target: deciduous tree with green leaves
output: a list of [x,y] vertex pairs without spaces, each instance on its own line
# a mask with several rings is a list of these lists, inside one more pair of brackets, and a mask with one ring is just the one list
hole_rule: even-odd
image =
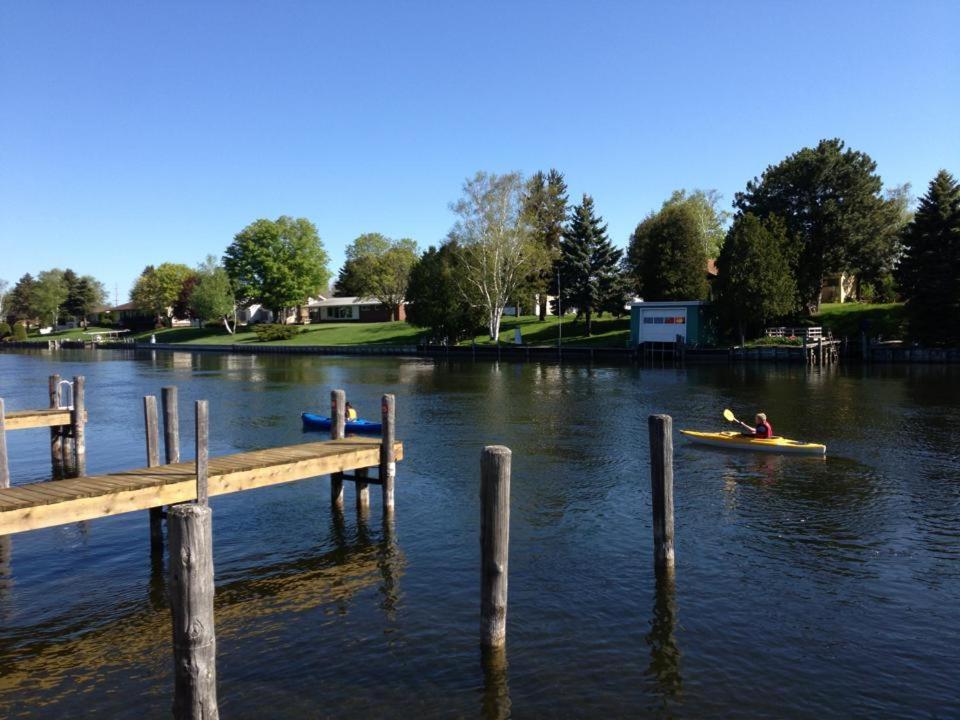
[[161,324],[169,320],[174,305],[177,301],[185,284],[193,275],[193,270],[184,264],[174,263],[163,263],[157,266],[147,265],[137,280],[131,292],[131,299],[137,309],[156,318],[157,323]]
[[459,259],[463,267],[461,291],[467,301],[478,305],[483,309],[490,337],[494,341],[499,340],[500,324],[505,306],[515,295],[524,278],[543,264],[542,247],[533,240],[523,206],[523,181],[519,172],[500,175],[480,172],[464,183],[462,197],[450,206],[459,219],[449,234],[449,239],[457,241],[462,249]]
[[717,305],[726,326],[735,330],[742,345],[748,332],[757,331],[772,320],[794,313],[798,308],[797,287],[790,268],[789,250],[790,246],[784,223],[773,214],[762,221],[751,213],[737,216],[726,238],[717,261],[718,271],[715,288]]
[[58,324],[61,308],[68,295],[68,287],[64,277],[64,271],[57,268],[43,271],[38,274],[33,294],[33,308],[36,315],[42,322],[55,326]]
[[674,191],[670,198],[662,204],[664,208],[676,205],[686,205],[696,220],[696,227],[707,258],[717,258],[726,236],[726,224],[733,214],[728,211],[720,209],[722,195],[716,189],[694,189],[693,191],[681,190]]
[[347,259],[337,280],[337,293],[376,298],[387,308],[393,320],[399,320],[399,310],[405,299],[411,270],[417,261],[418,250],[415,241],[406,238],[393,240],[379,233],[367,233],[356,238],[346,250]]
[[925,344],[936,345],[960,346],[960,186],[950,173],[942,169],[931,182],[925,195],[920,201],[913,219],[903,231],[902,238],[904,253],[899,269],[901,287],[907,299],[907,316],[911,336]]
[[681,300],[703,300],[707,297],[706,258],[698,217],[687,203],[667,205],[658,212],[651,214],[640,223],[631,235],[625,265],[635,290],[647,301]]
[[273,311],[276,318],[282,319],[285,309],[303,304],[308,297],[317,295],[329,283],[328,257],[315,226],[307,219],[282,216],[276,220],[258,219],[238,233],[224,254],[223,263],[235,291],[238,302],[244,306],[258,302]]
[[878,254],[891,254],[893,237],[886,231],[896,210],[881,194],[882,182],[876,171],[876,163],[865,153],[846,148],[842,140],[823,140],[814,148],[803,148],[776,165],[768,167],[760,177],[748,182],[745,191],[736,194],[734,204],[742,214],[749,212],[761,218],[776,214],[785,222],[789,238],[797,247],[793,269],[805,310],[812,313],[818,310],[824,277],[828,274],[869,266]]
[[595,212],[593,199],[584,193],[581,203],[574,208],[560,245],[560,258],[558,264],[560,279],[560,299],[564,308],[575,307],[579,316],[584,318],[586,335],[591,336],[593,314],[609,304],[609,300],[619,289],[616,283],[622,251],[613,247],[607,235],[607,226]]
[[204,262],[198,266],[195,276],[196,280],[190,295],[189,302],[192,313],[203,321],[221,320],[228,333],[233,334],[236,328],[236,304],[228,274],[213,255],[209,255]]

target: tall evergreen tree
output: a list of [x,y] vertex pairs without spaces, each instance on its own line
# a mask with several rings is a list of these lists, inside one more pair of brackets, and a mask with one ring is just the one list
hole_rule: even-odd
[[540,320],[545,322],[547,309],[545,296],[555,285],[555,265],[559,257],[564,224],[567,218],[568,210],[567,186],[563,174],[552,168],[546,175],[540,170],[527,181],[524,202],[524,212],[531,229],[532,240],[541,247],[543,254],[543,262],[541,267],[531,273],[519,294],[535,294],[540,296],[539,308]]
[[592,313],[601,310],[618,288],[617,281],[622,251],[614,247],[607,236],[607,226],[600,217],[595,215],[593,199],[584,193],[581,204],[575,207],[561,242],[559,263],[561,300],[563,307],[575,306],[579,315],[584,316],[586,335],[591,335]]
[[924,344],[960,346],[960,186],[952,175],[942,169],[931,182],[926,194],[921,200],[912,221],[905,229],[902,236],[904,254],[899,269],[902,290],[907,299],[907,312],[910,334]]
[[816,148],[803,148],[777,165],[768,167],[760,177],[748,182],[745,191],[736,194],[734,204],[741,213],[751,212],[762,219],[774,213],[785,221],[791,241],[797,246],[793,270],[806,308],[810,313],[818,310],[824,277],[830,273],[873,267],[876,256],[894,253],[892,234],[885,232],[899,210],[881,195],[882,181],[876,170],[876,163],[865,153],[846,148],[842,140],[821,140]]
[[763,221],[749,213],[737,217],[727,236],[718,258],[718,276],[716,282],[716,303],[727,327],[735,329],[742,344],[748,330],[755,331],[771,320],[797,311],[797,287],[790,270],[788,253],[789,245],[784,223],[774,215]]
[[37,281],[30,273],[25,273],[17,282],[9,294],[6,301],[8,317],[14,322],[22,321],[26,322],[35,319],[35,296]]
[[429,328],[433,342],[444,341],[453,345],[462,338],[475,335],[484,324],[483,313],[479,306],[467,301],[460,290],[464,282],[456,276],[463,271],[463,265],[456,256],[463,251],[454,240],[437,248],[431,247],[424,253],[412,269],[407,290],[407,298],[410,304],[407,311],[408,322],[419,327]]

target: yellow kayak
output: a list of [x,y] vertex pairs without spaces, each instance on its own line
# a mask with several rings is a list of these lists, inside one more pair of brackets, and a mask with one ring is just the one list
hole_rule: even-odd
[[687,430],[679,431],[693,442],[718,447],[754,451],[797,454],[826,455],[826,445],[802,442],[781,437],[765,438],[756,438],[744,435],[736,431],[706,432]]

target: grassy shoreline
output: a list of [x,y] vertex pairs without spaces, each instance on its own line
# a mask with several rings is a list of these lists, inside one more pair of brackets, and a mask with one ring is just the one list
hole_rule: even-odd
[[[124,337],[146,342],[155,334],[157,342],[190,345],[234,345],[305,346],[414,345],[427,341],[428,331],[403,322],[381,322],[377,323],[326,323],[303,326],[300,333],[287,340],[259,342],[252,331],[241,331],[231,335],[223,327],[199,328],[172,328],[131,333],[125,333]],[[569,317],[563,319],[562,340],[564,346],[577,347],[626,347],[629,331],[629,320],[608,318],[593,321],[593,336],[586,337],[584,324]],[[542,323],[534,315],[503,319],[500,338],[502,344],[514,344],[515,328],[519,328],[524,346],[557,346],[560,325],[556,318],[549,318]],[[48,340],[89,340],[93,337],[87,333],[111,330],[108,328],[91,327],[41,336],[30,335],[28,342],[44,343]],[[478,344],[493,344],[487,334],[472,338]],[[468,338],[459,344],[468,346],[472,343]]]
[[[260,343],[252,331],[242,331],[230,336],[222,326],[206,328],[175,328],[128,333],[123,336],[146,342],[155,334],[157,342],[190,345],[235,345],[305,346],[415,345],[427,341],[428,331],[403,322],[382,322],[378,323],[326,323],[303,326],[302,332],[290,339]],[[902,303],[872,305],[853,303],[824,304],[814,321],[837,337],[857,338],[864,323],[871,336],[898,340],[905,336],[905,311]],[[562,345],[570,347],[593,347],[626,348],[629,337],[629,319],[605,317],[593,321],[593,335],[586,337],[584,324],[567,315],[562,321]],[[513,345],[517,327],[521,332],[522,346],[556,347],[560,338],[560,322],[553,316],[542,322],[535,316],[503,317],[500,344]],[[110,328],[90,327],[42,336],[30,335],[28,342],[42,343],[51,339],[63,340],[92,339],[89,333]],[[488,335],[483,334],[460,342],[461,346],[493,344]]]

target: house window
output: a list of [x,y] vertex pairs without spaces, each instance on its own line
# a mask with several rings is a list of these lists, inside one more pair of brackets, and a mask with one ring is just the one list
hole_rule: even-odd
[[353,319],[352,306],[337,306],[335,307],[330,307],[326,308],[328,319]]

